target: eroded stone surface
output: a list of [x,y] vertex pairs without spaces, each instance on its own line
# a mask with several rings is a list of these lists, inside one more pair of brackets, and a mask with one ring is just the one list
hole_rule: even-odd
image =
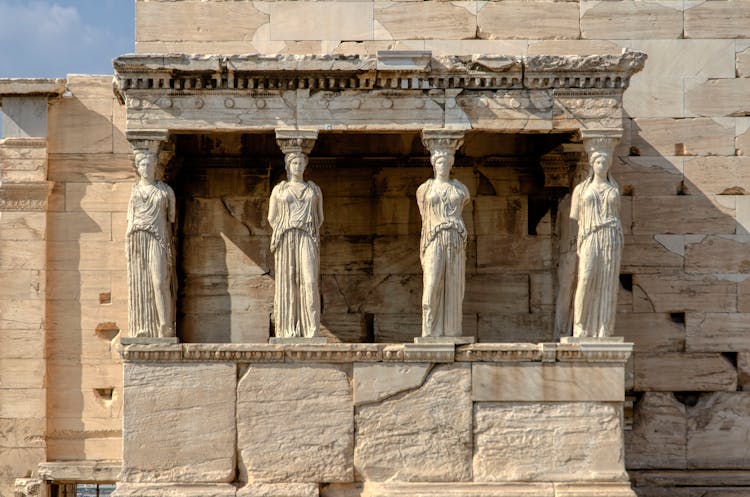
[[232,363],[139,364],[129,362],[125,367],[124,379],[123,440],[123,468],[120,478],[121,482],[143,483],[154,482],[229,482],[234,478],[235,456],[235,396],[236,366]]
[[358,473],[367,481],[468,481],[471,477],[471,430],[472,422],[470,390],[471,384],[469,364],[452,364],[441,366],[436,366],[419,389],[402,393],[378,403],[359,406],[356,410],[355,421],[357,434],[354,461]]
[[424,381],[431,368],[431,364],[423,363],[355,363],[353,367],[353,397],[355,406],[372,402],[376,402],[404,391],[419,387]]
[[489,402],[474,404],[474,439],[473,475],[475,481],[583,481],[595,479],[627,480],[624,466],[621,433],[621,408],[616,403],[573,403],[569,402],[549,403],[500,403]]
[[746,443],[750,435],[750,392],[716,392],[702,395],[696,405],[688,410],[687,435],[687,462],[689,468],[742,469],[750,469],[750,444]]
[[299,365],[270,364],[249,366],[237,385],[237,421],[240,476],[242,481],[275,483],[351,481],[353,476],[352,459],[353,435],[353,405],[347,367],[327,364],[309,364]]
[[318,497],[319,493],[319,488],[317,484],[309,483],[255,483],[248,484],[238,489],[237,493],[237,497]]
[[686,408],[670,393],[646,392],[642,398],[635,406],[635,411],[633,429],[625,432],[626,458],[628,468],[650,469],[659,468],[667,468],[674,469],[686,467],[687,419]]

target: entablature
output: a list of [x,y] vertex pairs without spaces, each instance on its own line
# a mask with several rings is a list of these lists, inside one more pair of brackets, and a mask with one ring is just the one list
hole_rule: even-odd
[[114,92],[127,109],[128,129],[163,129],[176,131],[233,130],[257,131],[288,127],[347,131],[370,130],[418,130],[426,127],[544,132],[592,127],[619,127],[622,116],[622,94],[629,84],[631,76],[643,67],[646,57],[645,53],[625,50],[619,55],[564,56],[544,55],[522,57],[498,55],[434,56],[429,52],[404,51],[378,52],[377,56],[343,55],[217,55],[153,54],[124,55],[114,60]]

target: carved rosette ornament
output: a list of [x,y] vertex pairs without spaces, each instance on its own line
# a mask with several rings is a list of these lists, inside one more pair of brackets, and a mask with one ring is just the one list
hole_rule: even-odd
[[423,271],[422,319],[422,337],[462,337],[462,305],[465,287],[465,249],[467,233],[462,216],[463,209],[470,200],[468,188],[458,180],[449,178],[454,161],[455,152],[463,143],[464,130],[434,130],[422,130],[422,142],[429,151],[435,176],[421,185],[417,191],[417,201],[422,220],[420,248],[420,259]]
[[129,305],[129,336],[143,338],[162,338],[175,336],[176,275],[175,268],[174,227],[176,216],[176,201],[172,188],[158,178],[159,152],[168,135],[163,130],[127,134],[134,150],[135,167],[140,179],[133,185],[127,213],[126,250],[128,265]]
[[304,174],[308,161],[308,155],[312,149],[318,134],[316,130],[288,130],[278,129],[276,133],[277,143],[284,153],[287,178],[274,187],[269,202],[268,221],[273,230],[270,249],[274,256],[275,267],[274,318],[275,335],[279,338],[308,338],[320,336],[320,298],[318,289],[320,250],[320,228],[324,220],[321,189],[313,182],[304,180]]
[[620,216],[620,194],[619,187],[609,171],[613,160],[615,147],[622,135],[622,129],[585,129],[580,132],[591,167],[587,178],[575,187],[571,202],[571,219],[577,220],[577,233],[578,277],[574,305],[573,336],[602,338],[614,336],[614,330],[619,282],[619,272],[623,246],[623,235]]

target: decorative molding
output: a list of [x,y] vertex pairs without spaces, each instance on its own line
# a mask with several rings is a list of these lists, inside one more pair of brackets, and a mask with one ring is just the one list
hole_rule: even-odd
[[541,360],[542,356],[541,351],[536,344],[524,343],[481,343],[456,347],[455,360],[462,362],[537,362]]
[[48,204],[48,198],[53,186],[52,182],[43,181],[45,182],[23,183],[13,183],[3,182],[0,186],[0,211],[46,211]]
[[432,152],[438,150],[445,150],[453,154],[462,146],[465,133],[465,130],[439,129],[424,129],[421,136],[423,144],[428,151]]
[[308,156],[313,148],[318,136],[318,130],[281,129],[276,129],[275,132],[277,144],[281,149],[284,154],[295,153],[302,153]]

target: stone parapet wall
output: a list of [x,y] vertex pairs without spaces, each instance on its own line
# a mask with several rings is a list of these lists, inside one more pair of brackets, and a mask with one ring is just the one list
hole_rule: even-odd
[[461,346],[434,344],[344,344],[310,345],[237,344],[131,345],[125,347],[123,462],[116,495],[184,494],[194,485],[204,485],[210,495],[379,496],[464,493],[492,496],[555,496],[570,495],[633,496],[624,467],[622,425],[624,367],[632,344],[606,342],[583,344],[482,344]]

